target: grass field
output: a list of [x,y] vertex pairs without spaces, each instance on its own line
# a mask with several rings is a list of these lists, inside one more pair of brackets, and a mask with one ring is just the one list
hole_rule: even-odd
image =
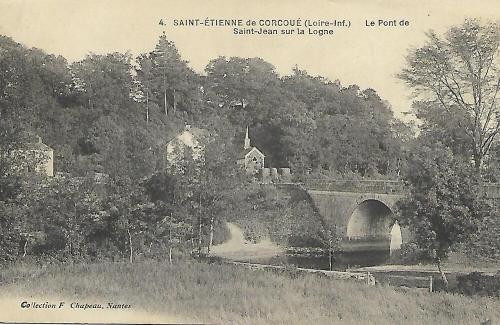
[[[308,274],[296,276],[259,270],[250,270],[231,265],[208,264],[194,261],[184,261],[171,266],[165,263],[147,262],[133,264],[119,263],[108,263],[67,265],[54,265],[42,268],[26,265],[16,265],[1,271],[0,297],[5,301],[0,304],[0,321],[5,321],[5,315],[16,315],[31,320],[34,310],[22,310],[19,306],[21,299],[41,301],[78,301],[126,303],[132,305],[131,311],[115,311],[119,321],[126,319],[137,322],[142,316],[148,322],[192,322],[226,324],[477,324],[490,318],[494,323],[500,322],[500,300],[486,297],[468,297],[443,293],[430,293],[414,290],[404,290],[383,286],[369,287],[360,283],[330,279]],[[90,321],[111,320],[102,309],[65,315],[69,318],[92,317]],[[76,320],[63,318],[58,310],[44,311],[45,320]]]

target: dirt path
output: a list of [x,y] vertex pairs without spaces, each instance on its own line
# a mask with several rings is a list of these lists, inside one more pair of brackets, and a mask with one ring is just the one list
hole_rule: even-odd
[[244,234],[242,229],[233,223],[227,223],[230,234],[230,238],[227,242],[212,247],[211,254],[216,256],[233,260],[243,260],[247,261],[262,258],[267,258],[279,255],[284,252],[284,249],[273,243],[269,239],[265,239],[255,244],[249,242],[245,240]]

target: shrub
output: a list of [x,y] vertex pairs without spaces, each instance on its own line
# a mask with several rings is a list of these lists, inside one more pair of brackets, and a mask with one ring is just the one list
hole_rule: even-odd
[[498,235],[500,231],[500,206],[491,209],[479,225],[479,229],[473,237],[470,243],[467,243],[467,253],[473,256],[479,256],[497,260],[500,259],[500,239]]
[[431,260],[426,252],[420,248],[419,248],[417,244],[413,242],[403,243],[399,252],[391,257],[391,263],[404,264],[416,264],[422,262],[428,262]]
[[433,277],[433,291],[436,292],[449,292],[451,288],[450,289],[450,285],[447,286],[441,277]]
[[197,260],[209,264],[215,264],[220,265],[224,263],[224,262],[223,258],[215,256],[208,256],[204,254],[199,255],[201,256],[197,256]]
[[222,221],[220,221],[215,224],[214,231],[214,235],[213,244],[216,245],[223,243],[230,239],[230,234],[226,222]]
[[483,296],[500,297],[500,273],[498,273],[493,276],[483,274],[479,272],[473,272],[466,275],[458,276],[457,279],[458,283],[457,288],[458,292],[469,296],[476,295]]
[[300,270],[297,269],[297,266],[293,265],[285,265],[285,267],[277,269],[273,269],[274,272],[278,274],[283,275],[292,279],[297,279],[303,276],[304,276],[304,272]]

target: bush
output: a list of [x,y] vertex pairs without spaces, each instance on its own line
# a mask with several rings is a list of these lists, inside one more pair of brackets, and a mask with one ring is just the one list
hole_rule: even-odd
[[457,289],[459,293],[471,296],[474,295],[496,297],[500,297],[500,272],[493,276],[483,274],[479,272],[473,272],[467,275],[458,276],[457,279],[458,282]]
[[427,252],[419,248],[417,244],[412,242],[407,243],[403,243],[398,253],[391,256],[391,263],[398,264],[405,264],[409,265],[416,264],[422,262],[430,262],[431,260],[428,255]]
[[293,265],[286,265],[282,268],[273,269],[274,272],[292,279],[296,279],[300,278],[304,276],[305,272],[297,269],[297,266]]
[[229,240],[230,239],[230,235],[229,230],[225,221],[220,221],[215,224],[214,230],[214,234],[213,245],[217,245],[225,242]]
[[[448,284],[448,287],[441,277],[433,277],[433,291],[436,292],[449,292],[451,288],[450,289],[451,284]],[[447,275],[448,281],[450,281],[450,280]]]
[[198,256],[194,256],[198,261],[207,263],[208,264],[215,264],[220,265],[224,263],[224,262],[223,258],[215,256],[209,256],[205,254],[202,254]]
[[0,222],[0,266],[5,263],[10,262],[15,260],[19,254],[19,248],[20,246],[19,237],[17,233],[8,229],[2,229],[1,230],[2,226]]
[[498,260],[500,259],[500,239],[498,235],[500,231],[500,207],[496,207],[491,210],[481,222],[478,230],[471,241],[467,246],[467,253],[473,256],[478,256]]

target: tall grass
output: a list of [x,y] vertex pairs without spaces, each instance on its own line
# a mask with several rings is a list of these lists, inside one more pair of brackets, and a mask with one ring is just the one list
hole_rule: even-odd
[[238,266],[210,264],[191,261],[184,261],[174,265],[155,262],[145,262],[133,264],[117,263],[105,263],[70,265],[55,265],[43,268],[37,268],[24,265],[14,266],[2,271],[4,284],[0,287],[0,291],[15,294],[45,295],[49,297],[65,297],[79,299],[94,297],[132,304],[135,308],[153,312],[180,315],[202,322],[224,324],[417,324],[478,324],[488,318],[500,322],[500,300],[486,297],[474,298],[443,293],[430,293],[414,290],[405,291],[385,286],[368,287],[359,283],[331,279],[309,274],[289,276],[261,270],[248,270]]

